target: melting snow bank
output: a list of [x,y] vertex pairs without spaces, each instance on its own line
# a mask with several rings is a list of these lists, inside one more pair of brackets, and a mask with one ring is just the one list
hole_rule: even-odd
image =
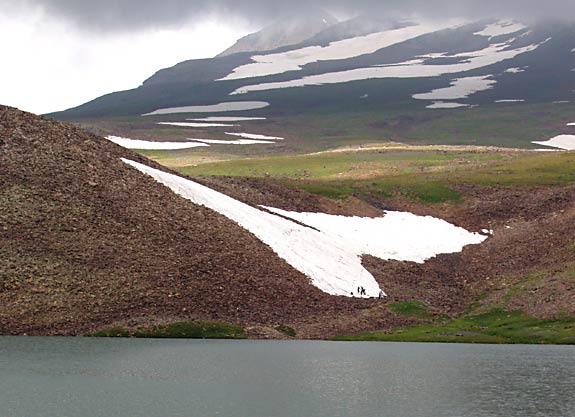
[[547,141],[535,141],[531,143],[540,145],[552,147],[561,149],[566,150],[575,150],[575,135],[559,135]]
[[[430,217],[421,217],[408,213],[387,212],[384,217],[375,219],[354,217],[333,216],[325,214],[289,212],[273,208],[267,208],[268,212],[253,207],[187,179],[160,171],[127,159],[121,159],[127,164],[150,176],[184,198],[222,214],[254,234],[261,241],[271,247],[274,252],[293,267],[310,278],[313,285],[328,294],[344,296],[357,296],[357,288],[362,285],[366,291],[366,297],[379,297],[380,289],[373,276],[361,265],[361,255],[369,254],[386,259],[408,260],[421,262],[437,254],[461,251],[463,245],[481,243],[487,237],[466,231],[441,220]],[[277,213],[309,225],[316,229],[301,225],[272,213]]]
[[209,113],[233,111],[239,111],[259,109],[269,106],[270,104],[266,102],[256,101],[244,101],[242,102],[226,102],[213,105],[190,106],[167,108],[159,109],[149,113],[143,114],[142,116],[158,115],[180,113]]
[[487,237],[477,233],[473,233],[442,220],[428,216],[418,216],[411,213],[387,211],[383,217],[371,218],[338,216],[321,213],[303,213],[291,212],[269,207],[264,207],[270,211],[312,227],[325,233],[334,241],[342,241],[358,254],[371,255],[386,260],[408,261],[422,263],[439,254],[460,252],[465,245],[482,243]]
[[264,144],[274,144],[275,142],[260,140],[245,139],[233,140],[227,140],[205,139],[192,139],[205,144],[222,145],[241,145]]
[[234,133],[226,132],[226,135],[236,136],[248,139],[265,140],[284,140],[284,138],[282,137],[278,137],[262,135],[258,134],[240,133]]
[[149,150],[174,150],[210,146],[204,143],[194,142],[156,142],[132,139],[113,136],[107,136],[106,139],[128,149]]

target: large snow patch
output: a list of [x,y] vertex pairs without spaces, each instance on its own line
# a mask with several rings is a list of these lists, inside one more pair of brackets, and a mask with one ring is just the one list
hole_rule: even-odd
[[[179,195],[197,204],[212,209],[235,222],[253,234],[290,265],[310,278],[312,285],[329,294],[343,296],[359,296],[356,289],[361,286],[365,288],[367,297],[378,297],[381,290],[371,273],[361,265],[361,255],[370,254],[385,259],[407,260],[421,262],[437,254],[460,251],[464,245],[480,243],[487,237],[474,233],[470,233],[441,220],[428,217],[419,217],[409,213],[387,212],[384,217],[374,219],[354,217],[333,216],[315,213],[296,213],[268,207],[269,212],[253,207],[187,179],[157,170],[131,160],[121,159],[127,164],[150,176]],[[274,213],[295,219],[312,227],[304,226]]]

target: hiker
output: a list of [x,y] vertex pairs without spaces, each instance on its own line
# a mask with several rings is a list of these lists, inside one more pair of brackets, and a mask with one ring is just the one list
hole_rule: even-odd
[[382,290],[380,290],[379,295],[379,299],[385,299],[387,296],[387,294]]

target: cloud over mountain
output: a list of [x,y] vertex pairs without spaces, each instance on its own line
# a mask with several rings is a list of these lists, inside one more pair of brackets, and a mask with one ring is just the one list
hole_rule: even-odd
[[312,8],[319,8],[349,16],[377,11],[397,16],[416,14],[435,18],[459,16],[474,18],[505,16],[531,20],[540,18],[569,16],[575,12],[575,3],[569,0],[554,0],[543,2],[536,0],[438,0],[434,1],[414,0],[356,0],[352,2],[348,0],[316,0],[312,3],[304,0],[293,0],[289,2],[278,0],[244,0],[240,2],[232,0],[165,0],[161,2],[154,0],[101,0],[97,2],[72,0],[24,0],[15,5],[12,0],[0,0],[0,8],[4,13],[37,11],[72,23],[79,27],[87,30],[102,31],[142,30],[152,27],[171,27],[211,18],[238,19],[246,21],[255,26],[288,14],[305,14]]

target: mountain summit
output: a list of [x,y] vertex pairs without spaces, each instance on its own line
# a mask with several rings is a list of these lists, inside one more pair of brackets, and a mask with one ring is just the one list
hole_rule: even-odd
[[259,52],[270,51],[275,49],[298,44],[312,37],[338,22],[335,18],[325,11],[318,10],[311,13],[307,13],[305,18],[290,16],[267,26],[258,32],[250,34],[238,40],[234,45],[217,56],[222,57],[242,52]]

